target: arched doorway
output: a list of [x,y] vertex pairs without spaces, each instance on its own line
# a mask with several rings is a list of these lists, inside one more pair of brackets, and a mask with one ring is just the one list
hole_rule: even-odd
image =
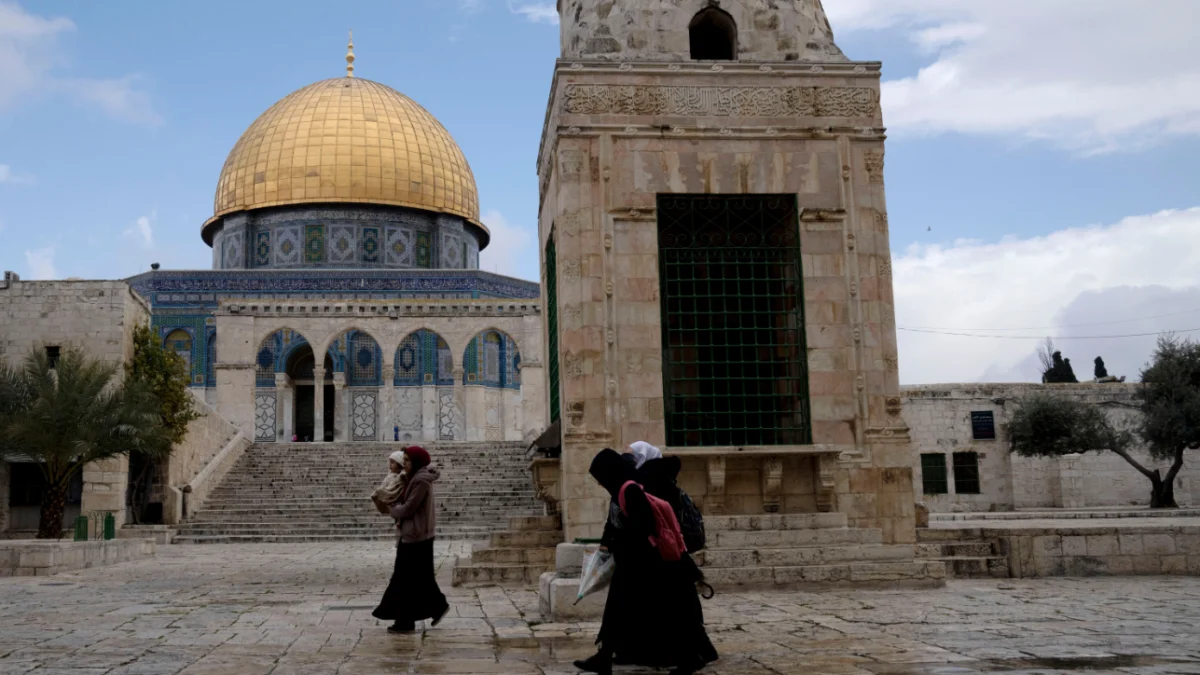
[[468,344],[463,357],[463,384],[466,390],[467,440],[499,441],[520,439],[522,426],[521,414],[520,355],[515,341],[508,335],[498,330],[490,329],[477,334]]
[[[293,383],[295,390],[294,415],[295,425],[295,439],[302,442],[330,442],[334,440],[335,398],[335,391],[333,379],[333,361],[327,353],[323,360],[324,372],[323,382],[319,383],[315,382],[315,357],[310,344],[305,343],[296,346],[287,356],[284,370]],[[317,395],[316,386],[321,386],[322,428],[318,431],[315,426]]]

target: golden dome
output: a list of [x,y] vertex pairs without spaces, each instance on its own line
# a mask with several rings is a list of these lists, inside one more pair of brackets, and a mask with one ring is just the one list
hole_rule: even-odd
[[463,153],[446,129],[425,109],[406,96],[382,84],[351,76],[317,82],[286,96],[266,111],[245,131],[229,155],[220,174],[214,202],[214,215],[202,227],[203,240],[211,244],[215,224],[226,214],[265,207],[314,203],[357,203],[401,206],[460,216],[484,230],[483,246],[490,235],[479,219],[478,197],[474,177]]

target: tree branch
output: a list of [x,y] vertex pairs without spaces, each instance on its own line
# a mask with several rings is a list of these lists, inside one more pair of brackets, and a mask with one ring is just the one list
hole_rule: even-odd
[[1184,462],[1184,455],[1185,447],[1179,447],[1176,451],[1174,460],[1172,465],[1166,476],[1165,480],[1168,485],[1173,485],[1175,479],[1182,467]]
[[1111,448],[1112,451],[1120,456],[1128,463],[1145,476],[1153,481],[1157,476],[1157,472],[1153,472],[1145,468],[1126,451],[1120,448]]

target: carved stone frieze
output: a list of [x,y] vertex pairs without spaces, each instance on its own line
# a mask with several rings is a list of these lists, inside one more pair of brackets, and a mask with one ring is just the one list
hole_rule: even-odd
[[563,262],[562,271],[563,277],[565,281],[578,281],[581,277],[581,265],[579,260],[568,260]]
[[566,87],[563,110],[567,114],[600,114],[765,117],[815,116],[820,117],[859,117],[875,115],[879,109],[879,96],[876,90],[863,87],[743,87],[574,84]]
[[575,181],[579,180],[582,171],[585,158],[582,152],[574,150],[566,150],[561,153],[560,162],[562,176],[564,180]]
[[886,412],[893,417],[899,417],[902,412],[902,399],[896,395],[886,398],[885,405]]

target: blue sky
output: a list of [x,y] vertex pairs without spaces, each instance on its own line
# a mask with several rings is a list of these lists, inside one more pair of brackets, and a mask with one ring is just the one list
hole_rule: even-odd
[[[852,59],[884,61],[884,106],[889,135],[886,171],[899,326],[940,329],[1032,328],[1028,341],[902,332],[901,372],[904,382],[1030,378],[1033,336],[1058,335],[1078,365],[1104,353],[1112,371],[1135,376],[1154,338],[1072,341],[1066,338],[1200,327],[1200,307],[1200,68],[1200,46],[1186,32],[1200,23],[1200,3],[1188,0],[1088,0],[824,0],[839,44]],[[211,253],[199,238],[199,226],[211,214],[213,189],[224,158],[243,130],[273,102],[308,83],[343,74],[346,30],[354,28],[357,74],[393,86],[425,106],[453,133],[473,167],[494,243],[482,266],[525,278],[537,278],[535,159],[559,33],[547,3],[530,0],[405,0],[334,3],[307,0],[185,3],[0,2],[0,267],[31,277],[113,278],[135,274],[157,261],[167,268],[208,268]],[[970,330],[973,334],[1026,336],[1026,332]]]

